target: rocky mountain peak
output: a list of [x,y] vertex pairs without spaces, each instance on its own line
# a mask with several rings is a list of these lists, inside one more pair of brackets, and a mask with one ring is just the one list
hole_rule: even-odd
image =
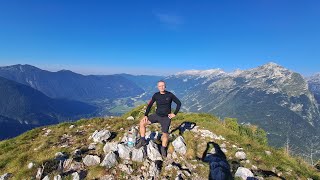
[[284,67],[272,62],[259,66],[255,68],[244,71],[243,75],[244,74],[245,74],[247,78],[264,79],[266,78],[271,79],[285,79],[290,77],[293,72],[288,69],[284,68]]
[[267,69],[276,68],[284,68],[284,67],[276,63],[272,62],[269,62],[261,66],[262,67]]
[[309,81],[318,82],[320,81],[320,73],[317,73],[311,76],[305,78]]
[[191,69],[193,70],[188,70],[176,73],[175,75],[186,75],[195,76],[206,77],[215,76],[219,75],[226,74],[222,69],[218,68],[214,69],[200,70]]

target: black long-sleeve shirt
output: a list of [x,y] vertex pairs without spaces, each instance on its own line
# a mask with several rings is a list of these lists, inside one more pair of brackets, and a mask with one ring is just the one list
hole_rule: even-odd
[[161,94],[160,91],[155,93],[154,94],[148,104],[145,114],[145,116],[149,116],[148,115],[152,106],[155,101],[157,106],[156,113],[157,115],[164,117],[171,113],[171,105],[173,100],[177,105],[176,108],[174,112],[175,116],[179,111],[181,106],[181,102],[180,101],[174,94],[170,92],[165,90],[165,94]]

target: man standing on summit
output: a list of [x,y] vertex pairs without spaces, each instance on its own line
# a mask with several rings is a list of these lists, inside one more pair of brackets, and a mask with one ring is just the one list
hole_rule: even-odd
[[[145,138],[146,126],[153,123],[160,123],[161,125],[162,134],[161,138],[162,142],[162,145],[160,149],[160,152],[163,157],[167,157],[167,148],[168,142],[169,132],[168,132],[171,121],[171,119],[175,117],[179,111],[181,106],[181,103],[179,99],[172,93],[166,90],[165,91],[166,86],[164,80],[159,80],[161,81],[158,81],[157,85],[159,92],[154,93],[150,101],[149,102],[144,115],[145,115],[140,121],[140,132],[141,138],[139,142],[139,143],[134,147],[139,148],[146,145],[147,143]],[[148,115],[152,106],[155,101],[156,103],[156,113],[155,113]],[[177,105],[175,110],[174,113],[171,113],[171,104],[173,100]]]

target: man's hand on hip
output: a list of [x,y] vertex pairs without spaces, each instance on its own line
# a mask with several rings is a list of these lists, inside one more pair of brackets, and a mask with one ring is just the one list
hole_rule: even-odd
[[168,117],[171,119],[175,117],[176,115],[173,113],[169,114],[168,113]]
[[148,123],[148,116],[144,116],[144,119],[143,120],[145,124]]

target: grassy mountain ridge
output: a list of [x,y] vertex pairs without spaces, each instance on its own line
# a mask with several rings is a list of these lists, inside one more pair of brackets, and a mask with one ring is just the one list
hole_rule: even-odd
[[63,99],[54,99],[50,98],[39,91],[30,87],[26,85],[22,84],[0,77],[0,121],[1,129],[4,129],[0,135],[0,139],[13,136],[19,134],[13,132],[21,132],[24,130],[32,128],[32,127],[58,123],[62,121],[73,119],[77,119],[86,115],[93,113],[96,109],[95,107],[81,102]]
[[[139,119],[143,116],[145,106],[142,105],[119,117],[82,119],[75,122],[67,122],[49,126],[36,128],[25,133],[19,136],[8,140],[0,141],[0,175],[6,173],[12,173],[12,179],[18,179],[35,177],[37,172],[37,168],[47,163],[47,169],[46,173],[51,176],[57,174],[56,170],[50,168],[50,163],[57,152],[63,152],[67,154],[72,154],[75,149],[86,149],[93,142],[87,138],[96,130],[107,129],[116,134],[114,140],[121,139],[124,134],[130,127],[139,123]],[[244,126],[237,124],[235,119],[226,118],[223,122],[213,115],[202,113],[186,113],[180,112],[172,121],[171,126],[171,130],[177,127],[183,122],[188,121],[196,123],[199,127],[210,131],[218,135],[225,137],[225,140],[215,140],[218,145],[226,144],[226,155],[229,163],[231,164],[236,161],[235,154],[236,150],[233,146],[241,147],[246,152],[249,163],[240,161],[239,165],[252,169],[253,165],[257,167],[257,169],[265,171],[275,171],[278,177],[269,177],[275,179],[280,177],[288,179],[308,179],[306,178],[320,179],[320,173],[314,168],[305,163],[300,159],[286,155],[283,150],[271,148],[266,144],[264,131],[254,126]],[[205,180],[209,172],[209,165],[196,159],[204,152],[205,144],[213,139],[197,137],[191,131],[187,131],[182,135],[185,139],[187,148],[187,152],[184,157],[186,162],[202,164],[198,166],[195,170]],[[95,179],[111,173],[114,171],[119,179],[125,179],[126,175],[121,172],[116,166],[109,170],[99,166],[86,167],[86,179]],[[103,157],[103,145],[99,144],[95,151],[89,151],[88,154],[97,154]],[[159,130],[159,126],[155,124],[148,127],[150,129]],[[173,150],[172,139],[170,139],[169,146],[169,154]],[[141,164],[138,163],[133,165],[134,171],[138,170]],[[26,168],[30,162],[34,162],[34,167],[30,169]],[[136,120],[127,120],[128,116],[133,116]],[[165,175],[168,171],[162,170],[161,175]],[[272,155],[267,155],[265,151],[270,151]],[[257,175],[262,176],[257,170]],[[69,174],[64,178],[70,178]],[[151,113],[155,111],[153,107]],[[178,132],[172,132],[173,135]]]

